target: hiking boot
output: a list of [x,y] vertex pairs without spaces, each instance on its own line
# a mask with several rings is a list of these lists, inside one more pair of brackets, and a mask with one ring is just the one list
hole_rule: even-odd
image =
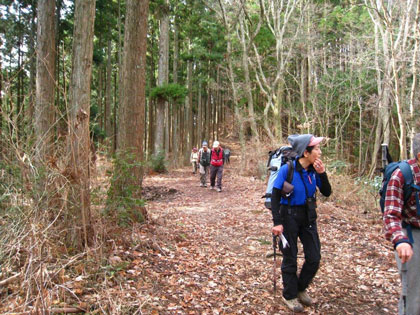
[[214,190],[216,188],[214,186],[210,186],[210,190]]
[[202,183],[200,183],[200,187],[204,187],[206,186]]
[[303,312],[304,308],[300,302],[299,302],[297,298],[292,299],[288,300],[286,300],[283,296],[283,300],[287,307],[294,312]]
[[217,192],[221,192],[223,190],[219,187],[217,187]]
[[304,305],[307,306],[311,306],[313,303],[313,301],[306,291],[307,290],[300,292],[299,291],[297,296],[299,301]]

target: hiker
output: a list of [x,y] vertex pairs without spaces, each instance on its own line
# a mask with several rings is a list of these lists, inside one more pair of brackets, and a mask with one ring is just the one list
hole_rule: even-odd
[[[383,220],[385,229],[385,237],[392,242],[395,250],[395,255],[402,285],[402,293],[399,300],[399,314],[405,314],[416,315],[420,314],[420,275],[419,271],[420,267],[420,209],[417,209],[416,204],[418,201],[418,191],[413,190],[407,202],[404,202],[404,185],[405,181],[401,169],[397,168],[392,174],[386,189],[384,213]],[[420,185],[420,132],[413,137],[412,150],[414,157],[406,161],[410,166],[415,184]]]
[[216,188],[218,192],[222,192],[222,183],[223,169],[224,159],[223,150],[220,145],[219,141],[214,141],[213,144],[211,152],[210,171],[210,189],[215,189],[216,175],[217,177],[217,186]]
[[[290,166],[286,163],[282,166],[274,183],[271,200],[272,212],[274,225],[271,232],[276,236],[283,234],[289,245],[285,248],[279,243],[283,256],[281,269],[283,282],[283,299],[288,308],[295,312],[303,312],[303,305],[310,306],[313,302],[306,290],[314,277],[319,267],[321,257],[320,250],[320,242],[317,229],[316,216],[316,190],[317,186],[323,195],[328,197],[331,193],[331,187],[326,172],[325,166],[320,158],[321,154],[320,143],[324,138],[309,134],[289,136],[288,140],[297,156]],[[305,260],[299,275],[297,271],[297,259],[298,249],[297,242],[298,236],[302,243]],[[293,178],[291,182],[293,190],[286,198],[282,193],[283,186],[287,187],[287,178],[289,167],[293,168]]]
[[202,144],[202,149],[201,147],[198,153],[199,168],[200,178],[200,187],[207,187],[207,182],[206,184],[207,178],[207,174],[209,173],[210,159],[210,154],[211,154],[207,141],[203,141]]
[[224,164],[230,164],[230,156],[231,152],[230,149],[224,149]]
[[190,158],[190,162],[192,163],[193,173],[194,174],[196,174],[197,170],[198,155],[198,151],[196,147],[195,146],[192,150]]

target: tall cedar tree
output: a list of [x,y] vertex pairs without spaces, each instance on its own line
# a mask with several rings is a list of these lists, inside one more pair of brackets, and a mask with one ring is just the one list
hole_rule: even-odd
[[143,171],[139,164],[143,161],[144,155],[143,149],[144,135],[145,109],[146,66],[147,28],[149,0],[129,0],[127,3],[127,11],[125,25],[124,48],[121,81],[121,104],[119,108],[119,120],[117,136],[117,151],[124,154],[128,153],[127,157],[134,159],[134,161],[128,161],[131,168],[129,172],[130,176],[123,178],[120,177],[116,185],[116,190],[121,191],[127,186],[139,188],[135,190],[133,198],[141,198],[141,183]]
[[74,246],[78,248],[89,245],[93,235],[92,231],[90,205],[90,165],[89,161],[90,153],[90,139],[89,128],[90,106],[90,94],[92,67],[94,21],[95,17],[95,0],[76,0],[75,4],[73,40],[73,49],[72,72],[70,86],[69,126],[68,147],[68,152],[69,162],[68,167],[71,184],[68,220],[68,227],[72,229],[72,233],[69,235]]

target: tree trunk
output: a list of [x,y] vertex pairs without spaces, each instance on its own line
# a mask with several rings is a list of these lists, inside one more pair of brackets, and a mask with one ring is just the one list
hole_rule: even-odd
[[103,68],[102,63],[101,63],[98,68],[98,116],[99,126],[101,130],[104,130],[104,114],[103,93],[103,85],[104,87],[103,80]]
[[[117,141],[118,146],[117,150],[128,164],[128,170],[124,170],[124,165],[121,170],[116,170],[117,174],[122,174],[114,184],[118,195],[136,199],[141,199],[141,189],[143,174],[143,170],[140,165],[144,159],[143,141],[144,142],[146,87],[146,62],[147,30],[148,10],[149,4],[148,0],[139,1],[137,0],[129,0],[127,3],[125,27],[124,46],[121,77],[121,85],[120,96],[121,104],[119,107]],[[135,205],[134,209],[126,209],[137,219],[140,213],[143,219],[146,217],[146,210]],[[130,191],[130,195],[126,196],[126,191]]]
[[165,134],[165,139],[164,143],[165,143],[164,149],[166,158],[168,158],[168,156],[170,148],[169,138],[170,136],[171,116],[170,116],[172,105],[168,102],[166,102],[165,111]]
[[413,56],[412,61],[411,74],[413,78],[410,91],[410,100],[409,104],[410,122],[411,127],[409,132],[410,136],[410,147],[411,157],[415,156],[415,154],[412,150],[412,143],[414,136],[416,132],[420,126],[418,119],[419,115],[415,109],[415,103],[416,91],[418,88],[418,82],[417,78],[418,74],[417,62],[419,46],[419,39],[420,33],[418,30],[420,19],[420,1],[417,1],[417,6],[416,11],[415,22],[414,41]]
[[[193,134],[192,125],[193,127],[192,100],[192,62],[188,60],[187,63],[187,84],[188,94],[185,100],[185,123],[184,127],[185,137],[186,150],[183,151],[184,157],[184,162],[189,163],[190,151],[192,148],[192,144],[193,140],[192,138]],[[191,43],[189,41],[188,50],[191,54]]]
[[[179,143],[178,145],[179,139],[179,104],[173,104],[172,109],[172,139],[171,137],[172,145],[172,154],[175,167],[176,165],[176,161],[179,161]],[[178,79],[179,45],[179,34],[177,22],[175,19],[173,26],[174,30],[173,49],[173,66],[172,73],[173,83],[176,84],[178,83]]]
[[[158,76],[158,86],[162,86],[168,83],[169,59],[169,4],[168,0],[165,0],[165,4],[160,6],[161,14],[160,26],[159,45],[159,53]],[[155,134],[154,153],[156,154],[164,149],[165,131],[165,107],[167,104],[166,100],[162,98],[158,98],[156,104],[156,125]]]
[[149,155],[153,154],[154,146],[155,140],[154,142],[155,128],[155,104],[154,100],[150,100],[148,103],[148,153]]
[[[201,97],[202,97],[201,92],[202,94],[202,81],[200,77],[199,79],[198,86],[197,105],[197,132],[197,142],[198,146],[200,146],[203,139],[203,134],[202,130],[203,122],[203,109]],[[199,62],[198,67],[199,74],[201,69],[200,65],[201,65]]]
[[[124,45],[122,71],[121,101],[121,105],[119,109],[118,140],[118,151],[125,151],[128,153],[134,153],[133,157],[139,162],[143,161],[143,148],[144,126],[145,104],[146,64],[146,43],[148,8],[148,0],[139,1],[135,0],[129,0],[127,3],[127,15],[125,25]],[[130,184],[141,184],[142,175],[141,168],[135,166],[132,171],[135,182]],[[125,187],[121,186],[122,190]]]
[[90,88],[91,84],[94,25],[95,13],[95,0],[75,0],[75,6],[73,40],[73,51],[72,71],[69,95],[70,96],[69,107],[69,122],[68,153],[69,161],[68,165],[69,173],[69,178],[71,185],[69,200],[68,227],[72,227],[71,240],[74,246],[80,249],[91,244],[93,235],[93,228],[91,224],[90,199],[90,165],[89,161],[90,151],[89,119],[90,115]]
[[108,41],[107,54],[106,79],[105,105],[105,113],[104,117],[105,123],[105,133],[107,138],[108,136],[110,141],[112,138],[113,130],[112,125],[111,114],[112,108],[111,110],[112,92],[112,70],[111,55],[112,57],[111,45],[112,43],[110,38]]
[[[380,42],[378,24],[375,23],[374,29],[375,33],[375,59],[376,75],[378,94],[378,112],[379,118],[376,126],[375,139],[373,150],[371,153],[371,163],[368,176],[372,178],[377,166],[377,156],[381,146],[381,140],[383,143],[390,144],[390,130],[389,121],[390,123],[389,113],[390,81],[390,70],[388,49],[388,45],[386,37],[388,35],[383,36],[383,42],[384,64],[385,72],[380,66],[379,61],[379,57],[382,53],[379,46]],[[382,76],[382,72],[384,72],[383,78]]]
[[246,161],[246,146],[244,132],[244,126],[242,116],[239,108],[238,95],[237,87],[235,83],[235,75],[233,67],[233,63],[231,58],[233,49],[232,48],[232,41],[230,37],[230,26],[227,21],[227,15],[224,6],[223,1],[219,0],[218,2],[221,10],[223,19],[227,32],[227,53],[226,58],[228,66],[228,72],[229,80],[231,85],[233,102],[236,124],[238,131],[240,143],[241,152],[240,169],[245,171]]
[[[2,69],[2,57],[0,54],[0,161],[2,161],[4,157],[3,156],[4,152],[4,148],[3,133],[2,134],[3,126],[3,96],[2,98],[3,92],[3,75],[1,75],[3,70]],[[0,46],[2,43],[1,38],[0,40]]]
[[242,50],[242,66],[245,78],[245,82],[244,86],[248,104],[248,116],[250,123],[251,127],[252,135],[256,140],[259,146],[259,137],[255,119],[254,109],[254,105],[252,92],[248,61],[249,60],[248,51],[247,45],[245,37],[245,31],[244,27],[243,14],[239,22],[240,26],[240,38]]
[[30,62],[30,68],[29,91],[29,99],[28,118],[26,123],[31,126],[33,125],[33,119],[35,110],[36,88],[36,59],[31,56],[35,56],[35,42],[37,30],[36,17],[36,8],[32,8],[31,23],[31,29],[29,41],[29,50],[28,52],[31,57]]
[[37,45],[37,61],[36,84],[35,126],[35,135],[37,143],[36,147],[36,159],[39,164],[44,163],[46,159],[52,152],[53,138],[54,110],[55,90],[55,64],[56,60],[55,43],[55,0],[38,1]]

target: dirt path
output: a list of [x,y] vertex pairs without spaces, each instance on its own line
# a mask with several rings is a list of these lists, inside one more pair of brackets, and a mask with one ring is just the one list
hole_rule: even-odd
[[[141,311],[148,314],[288,314],[287,310],[281,302],[281,285],[280,264],[277,268],[277,296],[273,295],[273,259],[265,256],[271,249],[271,215],[264,207],[261,197],[266,183],[251,177],[236,176],[237,157],[233,156],[231,163],[225,167],[222,193],[199,187],[199,177],[191,173],[190,168],[179,169],[164,175],[149,176],[144,180],[145,192],[149,199],[148,209],[153,223],[148,225],[139,232],[137,244],[131,254],[139,258],[133,261],[134,268],[142,279],[137,282],[136,288],[141,300]],[[319,207],[319,229],[322,246],[322,260],[320,269],[308,292],[318,300],[314,306],[305,309],[306,314],[395,314],[399,283],[390,246],[383,239],[378,222],[358,211],[335,207],[332,202],[323,200]]]

